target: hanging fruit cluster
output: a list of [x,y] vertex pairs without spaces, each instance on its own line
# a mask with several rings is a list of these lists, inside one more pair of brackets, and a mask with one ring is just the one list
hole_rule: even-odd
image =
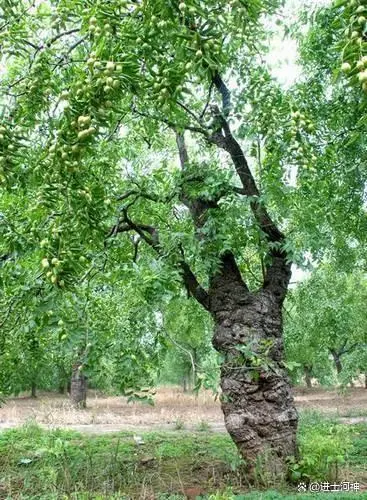
[[[342,2],[345,4],[343,12],[343,17],[349,26],[345,29],[345,34],[347,38],[347,42],[343,49],[343,61],[340,67],[342,72],[350,77],[352,82],[359,82],[364,92],[367,92],[367,5],[363,5],[364,0],[351,0],[348,2]],[[340,7],[340,2],[337,2],[337,7]]]
[[[57,257],[47,258],[49,257],[44,257],[41,262],[41,265],[46,274],[46,276],[50,281],[54,285],[59,285],[62,289],[65,285],[65,281],[60,277],[62,273],[62,266],[61,268],[62,263]],[[44,239],[41,243],[41,246],[45,246],[48,242]]]
[[93,77],[96,78],[95,82],[97,86],[103,88],[104,94],[109,94],[116,90],[120,88],[121,84],[120,80],[120,76],[123,72],[123,65],[110,61],[104,62],[96,60],[95,52],[94,54],[93,52],[87,62],[90,70],[93,74]]
[[32,103],[32,107],[36,110],[41,110],[43,106],[47,103],[49,97],[53,95],[53,90],[51,82],[52,80],[51,66],[50,66],[47,53],[42,53],[37,59],[35,63],[31,66],[30,79],[26,81],[25,92],[26,90],[28,100]]
[[[100,125],[106,125],[106,115],[105,108],[110,108],[112,104],[111,100],[106,100],[107,95],[120,87],[119,75],[123,72],[122,65],[111,61],[104,62],[97,60],[96,53],[91,52],[87,61],[87,66],[89,70],[89,74],[75,82],[70,89],[63,90],[60,95],[60,99],[64,112],[56,137],[49,146],[48,153],[51,160],[62,160],[68,171],[73,172],[77,171],[80,164],[81,153],[83,148],[97,133]],[[78,114],[78,110],[82,108],[90,110],[90,113]]]
[[19,124],[15,126],[10,122],[3,121],[0,125],[0,184],[4,184],[9,176],[15,173],[13,168],[16,164],[16,157],[19,150],[22,146],[21,140],[23,139],[22,134],[22,128]]
[[357,77],[358,81],[361,85],[364,92],[367,92],[367,55],[365,56],[361,56],[355,63],[353,67],[349,62],[342,63],[341,67],[341,71],[346,74],[350,74],[350,76]]
[[90,34],[98,38],[102,36],[102,34],[105,38],[109,38],[112,36],[113,30],[112,26],[108,23],[104,23],[100,26],[96,17],[95,18],[94,16],[90,18],[89,23],[88,30]]
[[292,161],[297,164],[302,164],[303,168],[312,169],[312,165],[317,160],[316,156],[310,154],[310,146],[306,140],[307,136],[315,131],[315,127],[312,121],[307,118],[305,114],[298,110],[292,112],[290,126],[290,143],[288,151],[290,154]]
[[85,265],[88,264],[88,260],[84,255],[80,255],[80,249],[76,249],[71,248],[70,242],[65,242],[63,232],[64,230],[62,226],[58,226],[54,222],[50,229],[48,237],[40,241],[39,247],[43,253],[40,264],[46,281],[55,286],[63,288],[72,283],[75,273],[85,269]]
[[291,116],[292,118],[290,132],[293,137],[295,137],[299,134],[305,133],[311,133],[315,131],[315,127],[312,121],[307,118],[304,113],[303,115],[299,110],[292,112]]

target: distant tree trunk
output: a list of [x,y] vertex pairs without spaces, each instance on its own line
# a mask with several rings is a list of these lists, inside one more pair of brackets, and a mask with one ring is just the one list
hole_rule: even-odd
[[198,358],[197,349],[193,348],[192,349],[192,354],[193,362],[194,366],[191,367],[192,379],[192,389],[194,390],[197,384],[197,372],[196,370],[198,362]]
[[182,378],[182,382],[183,392],[186,393],[187,391],[187,379],[185,374]]
[[31,387],[31,396],[32,398],[36,398],[37,396],[37,391],[36,384],[33,380]]
[[59,394],[63,394],[62,395],[66,394],[67,390],[67,384],[65,383],[60,383],[58,389]]
[[312,382],[311,367],[308,365],[304,365],[304,368],[305,380],[307,388],[312,388]]
[[365,389],[367,389],[367,372],[366,371],[364,376],[365,378]]
[[87,384],[87,377],[83,374],[82,369],[82,362],[78,362],[73,365],[72,372],[71,384],[70,389],[70,397],[71,401],[75,407],[80,408],[86,408]]
[[191,388],[191,365],[187,365],[189,366],[185,366],[185,370],[184,375],[182,378],[182,384],[183,392],[189,392]]
[[342,371],[342,365],[340,357],[340,354],[334,349],[329,349],[333,357],[334,362],[337,372],[338,376]]

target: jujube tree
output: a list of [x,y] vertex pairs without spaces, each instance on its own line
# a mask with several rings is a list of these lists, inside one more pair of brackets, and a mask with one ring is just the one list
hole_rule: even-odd
[[[34,249],[45,282],[62,290],[73,286],[100,255],[120,246],[131,249],[123,254],[121,266],[129,259],[139,266],[136,256],[137,242],[150,277],[152,293],[163,294],[181,279],[189,293],[211,316],[214,324],[213,345],[222,355],[221,380],[223,413],[228,431],[251,469],[260,455],[271,454],[273,468],[283,471],[287,457],[296,454],[297,415],[283,359],[282,308],[291,274],[292,261],[302,259],[309,222],[316,212],[321,221],[326,209],[311,187],[328,158],[318,161],[325,152],[317,146],[312,113],[303,109],[303,87],[285,93],[263,64],[260,54],[267,52],[268,35],[264,19],[275,14],[281,3],[274,0],[259,2],[213,0],[205,3],[195,0],[116,1],[89,4],[76,0],[42,2],[37,8],[24,1],[5,12],[6,21],[0,30],[8,48],[5,62],[3,135],[1,154],[3,190],[17,189],[30,200],[27,210],[34,220],[26,243]],[[297,186],[288,184],[285,173],[298,169]]]

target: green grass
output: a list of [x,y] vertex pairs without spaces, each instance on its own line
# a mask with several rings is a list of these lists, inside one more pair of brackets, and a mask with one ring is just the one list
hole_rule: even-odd
[[[137,445],[131,433],[122,433],[99,436],[89,436],[64,430],[45,431],[33,425],[28,425],[21,428],[7,431],[0,434],[0,498],[17,498],[21,492],[23,498],[43,498],[61,498],[65,495],[86,491],[90,494],[111,495],[116,492],[123,492],[127,498],[137,498],[145,492],[153,492],[181,493],[187,488],[194,488],[203,485],[206,491],[214,491],[225,486],[228,481],[237,487],[242,487],[240,475],[237,469],[239,461],[237,451],[228,437],[222,434],[188,433],[184,431],[167,433],[146,433],[142,436],[144,441],[144,445]],[[81,492],[77,498],[84,498]]]
[[362,493],[358,494],[350,493],[314,493],[302,494],[294,493],[288,494],[273,490],[269,490],[265,492],[256,492],[238,495],[224,494],[211,495],[208,500],[281,500],[305,500],[316,499],[347,500],[351,500],[351,498],[355,498],[359,499],[366,498],[366,495]]
[[201,420],[198,424],[196,429],[200,432],[209,432],[211,428],[210,429],[210,424],[203,420]]
[[356,464],[363,465],[367,468],[367,423],[361,423],[349,426],[353,441],[353,448],[351,453],[349,457],[350,462]]
[[[46,431],[31,423],[20,428],[0,433],[0,499],[88,499],[124,499],[155,498],[159,500],[177,500],[189,495],[215,500],[250,499],[263,500],[315,498],[315,494],[296,494],[296,487],[277,492],[272,489],[277,485],[268,485],[271,490],[254,492],[250,491],[243,472],[243,464],[233,444],[227,435],[204,432],[189,433],[183,430],[176,432],[146,433],[142,435],[144,444],[137,445],[131,433],[119,433],[100,436],[90,436],[71,431],[58,430]],[[340,470],[341,479],[355,482],[367,480],[366,461],[367,437],[367,425],[362,424],[354,426],[342,426],[350,437],[351,446],[349,456]],[[315,427],[322,431],[329,424],[315,413],[304,416],[300,428],[304,438],[312,430],[309,435],[315,437]],[[364,497],[357,494],[329,493],[325,495],[318,493],[317,498],[339,499]],[[329,446],[328,437],[324,443]]]

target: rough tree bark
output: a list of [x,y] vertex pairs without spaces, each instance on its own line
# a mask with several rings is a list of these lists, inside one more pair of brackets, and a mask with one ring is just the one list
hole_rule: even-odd
[[82,365],[79,361],[73,365],[72,369],[72,373],[70,389],[70,399],[73,405],[78,408],[86,408],[87,386],[87,377],[83,373],[82,369]]
[[[220,125],[211,135],[210,141],[229,154],[242,185],[238,193],[252,198],[250,205],[256,223],[270,244],[265,268],[263,285],[255,292],[250,292],[241,275],[233,254],[229,252],[222,256],[222,266],[217,274],[211,281],[209,291],[209,309],[215,321],[214,347],[225,356],[221,370],[222,406],[227,430],[251,469],[259,458],[266,461],[266,466],[278,472],[285,472],[287,457],[297,455],[296,435],[298,418],[291,390],[291,384],[283,365],[284,351],[282,332],[282,307],[291,275],[291,264],[285,251],[280,248],[286,238],[276,225],[260,200],[260,193],[241,147],[232,134],[227,118],[230,108],[230,93],[218,73],[212,80],[222,98],[222,111],[216,110],[216,118]],[[247,346],[247,355],[239,356],[238,347]]]
[[[242,281],[237,269],[233,264],[233,258],[226,256],[222,271],[212,282],[210,289],[210,311],[215,321],[215,330],[213,338],[213,346],[225,356],[221,369],[222,408],[227,430],[251,469],[259,459],[265,461],[267,466],[280,473],[284,471],[287,456],[296,456],[296,432],[298,418],[294,403],[289,380],[282,364],[283,356],[282,321],[282,304],[284,297],[284,289],[280,290],[266,285],[256,293],[250,293]],[[280,266],[279,271],[279,285],[282,289],[290,276],[289,266]],[[241,356],[239,346],[247,346],[253,354],[252,358],[260,360],[260,367],[248,356]],[[271,346],[267,354],[263,347],[267,345]]]

